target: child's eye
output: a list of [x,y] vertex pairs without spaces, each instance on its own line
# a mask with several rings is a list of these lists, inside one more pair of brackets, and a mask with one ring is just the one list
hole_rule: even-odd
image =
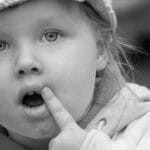
[[47,31],[44,33],[44,37],[43,35],[42,40],[50,42],[55,42],[59,37],[60,35],[61,34],[55,31]]
[[0,40],[0,52],[6,50],[8,47],[9,46],[7,42],[3,41]]

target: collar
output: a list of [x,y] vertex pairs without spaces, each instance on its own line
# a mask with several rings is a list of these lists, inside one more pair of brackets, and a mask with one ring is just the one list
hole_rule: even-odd
[[88,125],[86,130],[90,130],[94,128],[98,128],[100,121],[104,121],[104,123],[100,130],[101,130],[107,134],[111,137],[114,135],[129,124],[130,123],[136,119],[142,116],[148,112],[150,111],[150,90],[146,88],[132,83],[127,83],[112,99],[108,102],[92,120]]

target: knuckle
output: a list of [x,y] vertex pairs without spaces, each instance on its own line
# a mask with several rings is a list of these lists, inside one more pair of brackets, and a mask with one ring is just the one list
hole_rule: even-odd
[[63,110],[61,106],[57,105],[56,106],[54,110],[54,113],[58,115],[63,114]]
[[56,110],[55,114],[56,118],[60,118],[62,123],[68,124],[70,120],[70,119],[66,113],[62,110]]

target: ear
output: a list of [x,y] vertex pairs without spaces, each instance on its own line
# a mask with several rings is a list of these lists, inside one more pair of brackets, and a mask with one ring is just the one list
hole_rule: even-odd
[[103,42],[98,41],[97,44],[98,51],[97,56],[97,71],[99,71],[103,70],[107,67],[109,59],[108,53],[105,46],[101,43]]

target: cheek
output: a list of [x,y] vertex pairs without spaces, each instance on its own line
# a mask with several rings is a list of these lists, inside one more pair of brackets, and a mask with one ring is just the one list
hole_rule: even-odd
[[[9,98],[14,98],[15,92],[14,86],[15,87],[17,86],[14,84],[13,75],[12,77],[11,72],[10,65],[7,63],[1,63],[0,68],[1,68],[0,77],[0,111],[3,112],[3,111],[6,112],[6,111],[9,112],[10,110],[10,104],[12,104],[13,100]],[[1,113],[0,113],[1,116],[3,114]]]
[[44,64],[48,64],[47,69],[46,69],[50,75],[50,79],[53,84],[58,83],[56,84],[60,84],[59,87],[62,87],[60,86],[62,83],[63,88],[67,88],[70,89],[77,88],[73,90],[77,90],[79,88],[85,87],[89,84],[95,79],[96,65],[96,48],[94,44],[90,46],[82,44],[76,44],[76,46],[75,46],[72,44],[67,43],[66,45],[70,45],[71,46],[67,46],[61,47],[60,52],[56,53],[46,60],[50,61]]
[[79,119],[85,111],[88,106],[91,102],[92,97],[94,88],[95,81],[96,63],[96,52],[94,52],[94,50],[87,46],[87,47],[80,46],[80,50],[78,47],[74,48],[68,48],[70,51],[64,53],[59,55],[53,59],[53,62],[48,66],[50,75],[49,76],[50,85],[53,90],[57,96],[63,103],[65,106],[76,119]]

